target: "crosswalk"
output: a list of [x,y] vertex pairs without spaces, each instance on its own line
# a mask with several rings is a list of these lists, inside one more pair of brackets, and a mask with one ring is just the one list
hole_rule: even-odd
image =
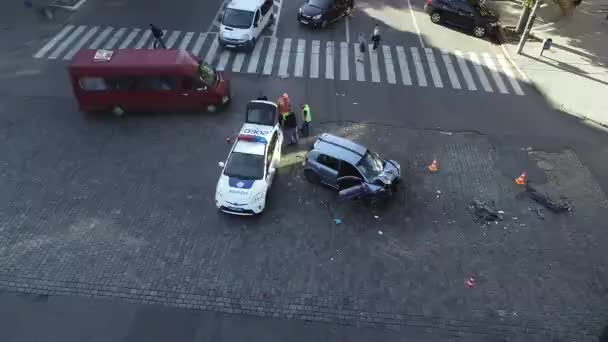
[[[264,37],[258,41],[252,53],[220,49],[215,32],[201,32],[165,31],[166,47],[187,50],[200,57],[220,70],[269,76],[364,82],[393,85],[442,88],[448,88],[464,91],[524,95],[520,80],[504,56],[485,53],[454,51],[430,48],[383,45],[374,51],[370,46],[362,55],[358,45],[353,43],[289,38]],[[37,59],[70,60],[81,49],[127,49],[153,49],[153,40],[149,30],[137,28],[132,29],[108,27],[67,25],[48,41],[32,56]]]

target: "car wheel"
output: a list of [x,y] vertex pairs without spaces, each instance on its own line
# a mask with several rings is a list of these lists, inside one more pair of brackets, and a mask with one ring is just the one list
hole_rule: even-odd
[[269,18],[268,25],[268,27],[273,25],[274,24],[274,20],[275,20],[274,14],[271,14]]
[[213,113],[217,111],[217,106],[215,105],[208,105],[207,107],[207,111]]
[[304,171],[304,175],[307,181],[313,184],[318,184],[320,183],[320,179],[318,175],[311,170],[307,169]]
[[120,106],[117,105],[112,107],[111,112],[114,116],[119,117],[120,117],[124,116],[126,112],[125,113],[125,109]]
[[325,19],[324,19],[321,24],[321,28],[326,28],[328,25],[329,24],[327,20]]
[[476,25],[473,30],[473,32],[474,36],[480,38],[486,35],[486,30],[484,27]]
[[438,12],[433,12],[430,17],[432,22],[436,24],[440,23],[442,21],[441,14]]
[[255,37],[251,39],[250,44],[249,50],[252,51],[254,50],[256,43],[256,39]]

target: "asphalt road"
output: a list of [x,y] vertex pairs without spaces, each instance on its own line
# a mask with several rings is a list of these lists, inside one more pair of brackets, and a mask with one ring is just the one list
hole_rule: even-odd
[[[234,101],[226,113],[208,113],[136,115],[121,119],[88,117],[78,112],[67,82],[64,54],[72,49],[76,38],[54,59],[50,57],[65,38],[40,58],[32,58],[66,25],[121,29],[144,28],[149,21],[180,34],[176,47],[187,33],[213,31],[221,2],[193,2],[179,7],[159,2],[151,12],[149,2],[89,1],[80,11],[53,24],[30,24],[25,10],[13,10],[24,18],[1,33],[13,48],[3,53],[0,83],[1,184],[0,207],[0,288],[50,296],[41,304],[9,294],[2,295],[4,313],[20,309],[21,315],[8,321],[2,340],[33,341],[35,332],[25,332],[18,324],[39,325],[58,311],[66,313],[43,331],[59,340],[70,341],[63,326],[75,322],[91,325],[91,339],[102,336],[103,323],[121,324],[113,339],[135,341],[148,337],[145,327],[165,327],[171,333],[183,332],[180,321],[188,321],[183,340],[201,340],[206,327],[217,326],[212,340],[292,336],[318,336],[325,339],[366,340],[501,340],[592,339],[607,322],[605,235],[602,230],[608,184],[608,145],[605,133],[549,108],[530,86],[517,79],[524,95],[518,95],[503,68],[499,73],[508,91],[503,94],[487,63],[481,69],[490,81],[492,91],[484,90],[481,77],[468,62],[476,90],[469,88],[463,69],[458,69],[460,89],[452,81],[441,47],[500,62],[495,45],[429,22],[418,3],[390,1],[383,4],[358,1],[353,18],[335,23],[325,33],[304,28],[295,22],[296,2],[282,3],[277,29],[267,31],[257,73],[233,72],[235,57],[229,54],[225,68],[233,80]],[[307,100],[313,111],[315,134],[327,131],[346,136],[404,164],[405,182],[392,202],[375,208],[362,203],[339,203],[334,192],[305,183],[297,165],[311,140],[286,150],[266,214],[252,219],[233,218],[216,212],[212,197],[219,172],[216,161],[223,160],[230,147],[223,140],[238,133],[245,103],[262,92],[273,98],[287,91],[296,103]],[[345,42],[380,19],[392,60],[381,49],[378,69],[373,68],[370,54],[363,69],[364,81],[358,81],[357,63],[349,63],[345,80],[341,53],[327,63],[326,42]],[[512,181],[522,171],[552,194],[564,195],[575,201],[574,215],[556,215],[539,209]],[[466,204],[473,198],[493,200],[505,214],[504,222],[475,224]],[[303,76],[296,77],[296,42],[303,39],[309,52],[315,39],[321,43],[318,77],[312,77],[312,55],[305,54]],[[291,37],[290,58],[276,57],[267,76],[262,72],[274,36],[279,52]],[[402,82],[397,55],[403,46],[410,66],[411,85]],[[424,168],[433,158],[439,161],[440,173],[430,174]],[[464,280],[472,276],[477,280],[475,288],[464,287]],[[394,84],[390,82],[389,60],[397,70]],[[205,40],[199,55],[207,56],[211,40]],[[112,303],[91,301],[90,297],[116,300]],[[282,61],[287,60],[287,75],[281,75]],[[457,55],[450,53],[451,62],[458,68]],[[220,50],[211,62],[222,63]]]

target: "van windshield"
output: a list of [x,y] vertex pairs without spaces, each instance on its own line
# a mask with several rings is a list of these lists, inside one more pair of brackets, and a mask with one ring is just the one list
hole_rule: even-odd
[[201,78],[207,85],[211,85],[215,84],[216,78],[216,73],[214,69],[208,64],[204,62],[201,62],[199,66],[199,74]]
[[225,12],[222,20],[222,24],[228,27],[234,28],[245,29],[250,28],[253,21],[254,13],[250,11],[240,10],[228,8]]

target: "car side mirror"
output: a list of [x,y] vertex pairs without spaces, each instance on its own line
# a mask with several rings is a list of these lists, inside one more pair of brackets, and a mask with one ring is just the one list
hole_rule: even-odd
[[218,161],[218,165],[220,168],[224,168],[225,167],[225,163],[220,161],[219,163]]

